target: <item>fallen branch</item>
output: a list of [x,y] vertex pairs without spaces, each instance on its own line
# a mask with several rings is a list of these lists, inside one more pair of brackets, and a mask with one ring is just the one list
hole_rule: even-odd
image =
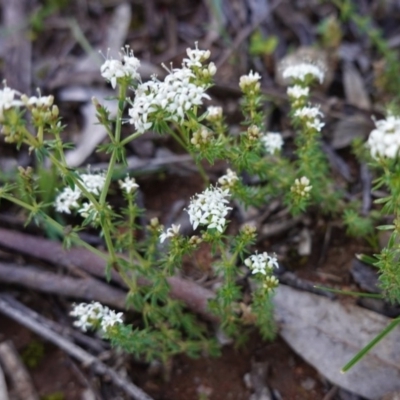
[[[106,263],[104,259],[86,249],[74,247],[66,251],[59,242],[49,240],[18,232],[0,228],[0,246],[16,252],[34,257],[48,262],[54,265],[62,266],[69,269],[75,270],[79,268],[94,276],[103,278],[106,267]],[[215,297],[213,292],[200,286],[193,282],[177,277],[171,277],[167,279],[171,289],[170,297],[183,301],[193,311],[201,315],[205,318],[211,321],[218,321],[217,317],[208,311],[208,299]],[[121,286],[126,287],[118,274],[112,270],[111,277],[112,281],[119,283]],[[141,285],[149,285],[148,281],[140,278],[137,282]]]
[[18,398],[26,400],[40,400],[30,376],[18,355],[11,341],[6,341],[1,343],[0,344],[0,360],[3,367],[12,384],[12,386],[18,397]]
[[11,284],[15,284],[44,292],[81,299],[98,301],[105,304],[121,309],[125,309],[125,301],[126,295],[122,290],[114,288],[98,280],[91,277],[80,279],[57,275],[57,274],[46,272],[37,268],[26,266],[21,266],[14,264],[0,262],[0,282]]
[[4,373],[0,362],[0,400],[9,400],[7,388]]
[[[100,361],[95,357],[78,346],[60,335],[49,328],[47,324],[38,323],[32,315],[38,314],[31,310],[27,313],[23,313],[11,304],[4,295],[0,295],[0,312],[18,322],[22,325],[26,327],[45,339],[49,341],[63,350],[67,353],[81,362],[86,366],[91,366],[96,373],[109,376],[113,382],[132,398],[138,400],[154,400],[138,387],[121,376],[115,371]],[[26,400],[31,399],[27,397],[20,397]],[[42,315],[41,320],[47,320]]]

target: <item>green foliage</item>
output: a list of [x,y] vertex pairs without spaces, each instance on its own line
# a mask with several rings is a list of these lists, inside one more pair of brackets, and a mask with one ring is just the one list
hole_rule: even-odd
[[358,212],[354,210],[349,208],[349,209],[344,210],[343,217],[343,221],[347,229],[347,233],[351,236],[356,237],[365,237],[372,234],[374,231],[374,224],[372,218],[367,216],[365,217],[361,216]]
[[262,55],[268,55],[273,54],[278,44],[278,37],[273,35],[268,37],[269,38],[264,38],[260,30],[256,30],[250,38],[250,43],[249,50],[250,54],[255,56]]
[[36,9],[34,13],[30,17],[30,25],[33,31],[38,33],[44,30],[45,22],[46,18],[58,12],[64,8],[69,4],[68,0],[44,0],[42,5]]
[[[335,188],[321,144],[321,111],[309,104],[309,90],[316,77],[309,73],[302,79],[294,77],[291,81],[307,93],[298,98],[290,97],[290,117],[296,133],[294,153],[290,159],[281,153],[280,144],[271,145],[265,126],[265,98],[262,94],[258,74],[252,73],[240,78],[239,85],[243,95],[240,103],[243,116],[242,128],[236,136],[230,133],[221,111],[203,112],[182,95],[169,109],[157,103],[148,108],[140,122],[148,129],[170,136],[193,158],[208,189],[196,197],[200,205],[190,216],[196,235],[183,236],[176,225],[166,230],[155,217],[144,227],[137,221],[146,214],[137,204],[137,183],[129,176],[119,182],[119,189],[113,187],[113,181],[121,177],[120,168],[126,164],[125,145],[142,134],[141,128],[122,139],[121,129],[126,102],[133,107],[137,98],[151,90],[151,86],[138,89],[133,100],[127,100],[127,87],[130,76],[119,76],[111,83],[118,88],[116,117],[112,119],[107,109],[94,100],[99,121],[108,133],[109,143],[102,144],[97,150],[111,155],[107,169],[102,174],[85,174],[67,166],[65,158],[66,145],[61,140],[62,126],[57,107],[48,98],[42,106],[26,105],[33,119],[34,133],[27,130],[23,112],[17,106],[4,111],[3,132],[9,142],[28,145],[39,162],[37,169],[19,169],[18,196],[13,196],[5,186],[0,191],[1,197],[28,210],[29,217],[62,237],[66,247],[82,245],[106,261],[106,278],[110,280],[112,273],[117,273],[129,289],[126,305],[141,314],[139,318],[123,321],[121,316],[101,306],[79,321],[84,329],[93,329],[113,344],[146,360],[160,359],[165,363],[173,354],[184,353],[196,358],[202,354],[218,355],[219,349],[206,323],[188,311],[185,304],[170,296],[171,277],[180,273],[184,259],[196,258],[202,242],[211,249],[210,268],[218,279],[218,288],[207,308],[219,322],[224,333],[243,343],[248,325],[257,325],[265,339],[272,339],[277,331],[272,316],[272,295],[279,282],[272,272],[277,266],[276,259],[266,253],[249,255],[256,240],[256,228],[246,225],[237,232],[227,230],[230,207],[223,208],[225,203],[236,201],[244,207],[261,206],[275,199],[284,202],[292,214],[304,212],[311,206],[325,213],[338,213],[342,206],[341,193]],[[194,60],[185,79],[201,93],[211,86],[215,68],[212,63],[203,65],[210,55],[206,52],[199,54],[202,61]],[[74,215],[74,226],[64,226],[49,215],[48,204],[54,200],[52,189],[59,180],[66,185],[55,200],[58,211]],[[211,163],[222,161],[232,168],[212,186],[202,164],[205,160]],[[107,254],[80,239],[78,233],[88,227],[96,229],[103,237]],[[354,212],[347,211],[344,217],[355,232],[369,232],[370,226]],[[272,52],[277,43],[272,37],[266,42],[257,34],[252,38],[254,51]],[[111,189],[120,195],[121,204],[114,208],[108,203]],[[376,185],[398,185],[400,194],[400,184],[389,175]],[[44,158],[52,164],[49,173],[43,171]],[[385,203],[386,210],[395,209],[389,198]],[[256,183],[249,185],[244,178],[247,174]],[[88,185],[85,181],[87,175],[95,181]],[[167,104],[172,93],[163,97]],[[213,196],[208,204],[207,191]],[[252,273],[244,280],[248,269]]]
[[41,397],[41,400],[64,400],[65,398],[65,397],[64,393],[60,392],[55,392]]
[[45,354],[45,351],[43,343],[37,340],[32,340],[25,348],[22,353],[21,356],[23,362],[28,368],[32,369],[38,366],[43,359]]
[[321,36],[321,41],[322,47],[329,49],[334,49],[338,48],[341,43],[342,39],[342,30],[339,22],[335,15],[331,15],[326,18],[322,20],[317,29],[318,32]]

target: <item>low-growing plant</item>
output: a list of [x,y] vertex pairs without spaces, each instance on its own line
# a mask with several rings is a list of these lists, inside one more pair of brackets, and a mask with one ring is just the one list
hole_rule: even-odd
[[[166,69],[167,75],[163,81],[155,78],[143,83],[138,71],[140,62],[128,47],[122,49],[119,60],[107,57],[101,68],[101,74],[117,92],[115,100],[118,104],[117,114],[114,118],[98,99],[93,99],[99,123],[107,130],[109,142],[99,146],[98,150],[111,155],[106,171],[77,170],[66,165],[65,150],[72,146],[61,141],[62,123],[53,96],[27,96],[5,86],[0,93],[0,121],[5,141],[27,149],[36,156],[39,166],[50,164],[62,183],[61,189],[51,203],[40,193],[43,187],[38,178],[41,172],[32,168],[19,168],[19,180],[14,184],[6,184],[0,190],[0,197],[27,210],[27,222],[33,220],[45,228],[50,228],[63,237],[65,247],[83,246],[108,262],[105,274],[109,280],[112,271],[116,271],[129,289],[126,305],[142,314],[142,323],[127,324],[122,314],[99,303],[76,304],[70,314],[76,318],[75,325],[84,330],[93,329],[115,345],[148,360],[156,358],[165,361],[174,354],[182,352],[195,357],[202,353],[217,354],[219,347],[205,323],[189,312],[181,301],[169,297],[168,279],[180,270],[183,258],[197,251],[202,242],[210,247],[214,261],[212,267],[220,282],[213,299],[209,301],[209,311],[217,317],[224,334],[240,339],[248,322],[257,325],[264,338],[274,338],[272,295],[279,282],[274,273],[278,267],[278,256],[265,252],[251,252],[257,235],[255,226],[245,224],[238,232],[228,233],[229,217],[234,199],[245,207],[262,205],[276,198],[281,199],[293,215],[304,212],[310,205],[326,214],[343,212],[343,200],[330,175],[326,157],[321,148],[322,113],[319,107],[310,103],[310,91],[314,83],[322,83],[325,74],[321,67],[306,60],[294,65],[284,65],[282,74],[289,84],[290,118],[296,131],[294,155],[286,157],[282,155],[283,139],[280,133],[267,132],[263,109],[265,99],[261,92],[260,75],[252,71],[240,78],[239,86],[242,92],[243,128],[239,135],[231,135],[221,107],[210,106],[205,110],[203,103],[211,98],[205,91],[212,85],[216,67],[210,60],[210,51],[196,49],[188,49],[181,67]],[[120,193],[126,204],[120,210],[109,203],[110,188],[115,189],[113,179],[115,167],[126,165],[125,146],[149,130],[173,137],[192,157],[204,182],[204,191],[194,195],[185,209],[194,232],[187,236],[180,233],[180,224],[164,228],[157,219],[151,219],[144,230],[137,222],[139,216],[146,215],[136,201],[139,186],[133,177],[128,175],[118,181]],[[107,251],[103,252],[82,240],[78,233],[88,227],[98,229],[104,240]],[[203,166],[206,159],[210,164],[222,159],[228,166],[227,172],[215,182],[211,182]],[[48,212],[51,204],[56,212],[75,216],[78,224],[64,226]],[[395,190],[393,196],[385,200],[388,212],[395,209],[398,194]],[[398,191],[389,171],[378,185],[389,184]],[[247,185],[242,178],[243,173],[256,177],[257,184]],[[133,133],[123,136],[122,123],[130,123],[134,128]],[[250,278],[249,288],[242,283],[244,275]],[[245,291],[251,292],[251,300],[245,300]],[[350,220],[356,217],[348,212],[344,217]],[[359,221],[359,229],[370,229]],[[391,285],[382,281],[389,291]],[[386,169],[396,166],[384,164]]]

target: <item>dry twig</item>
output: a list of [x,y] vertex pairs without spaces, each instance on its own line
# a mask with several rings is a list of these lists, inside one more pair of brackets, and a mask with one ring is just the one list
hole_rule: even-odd
[[0,365],[0,400],[9,400],[7,388],[5,378],[1,364]]
[[[104,277],[104,272],[106,267],[106,263],[104,259],[83,248],[72,248],[66,251],[60,243],[10,230],[0,228],[0,246],[13,250],[21,254],[27,255],[67,268],[79,268],[97,277]],[[215,297],[213,292],[202,287],[193,282],[177,277],[171,277],[167,279],[171,288],[170,297],[183,301],[193,311],[212,321],[218,321],[217,317],[208,311],[208,299]],[[114,271],[112,271],[111,278],[113,281],[125,286],[119,275]],[[149,285],[148,281],[140,278],[137,282],[141,285]]]
[[81,299],[99,301],[105,304],[121,309],[125,309],[125,301],[126,295],[122,290],[114,288],[96,279],[89,277],[83,279],[79,279],[57,275],[53,273],[45,272],[37,268],[26,266],[21,267],[15,264],[0,262],[0,281],[9,284],[15,284],[44,292]]
[[18,397],[18,398],[26,400],[39,400],[39,397],[34,387],[31,379],[24,365],[20,359],[11,341],[6,341],[0,344],[0,360],[3,367],[7,374]]

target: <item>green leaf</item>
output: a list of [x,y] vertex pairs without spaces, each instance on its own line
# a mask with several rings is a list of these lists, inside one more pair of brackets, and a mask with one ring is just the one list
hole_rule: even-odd
[[356,364],[375,346],[400,323],[400,318],[398,318],[394,320],[381,332],[367,345],[359,352],[342,368],[341,372],[344,373],[348,371]]
[[377,226],[376,229],[381,230],[393,230],[395,229],[395,225],[380,225],[382,226]]

